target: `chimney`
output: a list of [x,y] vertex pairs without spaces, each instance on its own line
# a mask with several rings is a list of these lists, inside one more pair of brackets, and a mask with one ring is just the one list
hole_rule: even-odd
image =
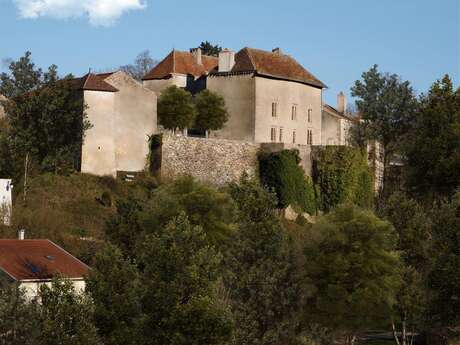
[[200,48],[195,48],[190,50],[193,56],[195,63],[199,64],[200,66],[202,63],[202,52]]
[[18,239],[20,240],[24,240],[25,238],[25,229],[20,229],[18,232]]
[[230,72],[234,66],[235,64],[235,52],[226,48],[220,52],[219,55],[219,60],[218,71],[221,72]]
[[346,100],[346,96],[342,93],[344,92],[340,92],[337,97],[337,109],[339,113],[344,114],[346,110],[347,103]]
[[282,50],[278,47],[273,49],[272,48],[272,53],[280,55],[282,55]]

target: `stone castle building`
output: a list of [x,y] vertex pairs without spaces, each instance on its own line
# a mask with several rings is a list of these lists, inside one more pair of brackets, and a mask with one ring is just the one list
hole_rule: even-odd
[[[75,80],[76,89],[82,90],[88,118],[93,127],[87,131],[82,150],[81,171],[85,173],[116,176],[121,172],[138,172],[145,169],[148,153],[148,136],[157,133],[157,98],[163,90],[173,85],[183,88],[195,94],[205,89],[215,92],[224,98],[229,114],[229,119],[223,129],[211,132],[209,139],[216,148],[222,140],[226,141],[224,147],[246,152],[244,161],[253,161],[247,154],[247,147],[227,141],[246,143],[257,146],[267,144],[281,148],[299,148],[301,152],[310,152],[311,146],[347,144],[348,129],[353,119],[345,113],[346,103],[344,95],[339,95],[337,109],[323,103],[323,91],[327,86],[290,56],[285,54],[278,48],[272,51],[244,48],[237,52],[225,49],[216,57],[203,55],[200,49],[193,49],[188,52],[174,50],[170,53],[144,77],[141,84],[123,72],[100,74],[89,74]],[[181,153],[169,152],[163,157],[175,157]],[[188,163],[194,154],[188,147]],[[188,145],[181,140],[181,150]],[[174,144],[165,146],[174,151]],[[226,153],[236,158],[234,151]],[[194,142],[198,148],[204,145]],[[217,155],[226,154],[224,150]]]

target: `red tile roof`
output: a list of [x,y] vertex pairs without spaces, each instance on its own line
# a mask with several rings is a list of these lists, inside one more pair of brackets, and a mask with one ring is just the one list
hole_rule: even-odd
[[104,80],[114,73],[109,73],[97,74],[89,73],[85,75],[85,76],[71,80],[72,86],[79,90],[101,91],[106,92],[116,92],[119,90],[114,87]]
[[170,77],[171,74],[176,73],[180,74],[191,75],[198,77],[207,73],[214,69],[218,66],[218,58],[206,55],[202,55],[202,64],[198,64],[195,60],[193,54],[188,52],[174,50],[147,74],[143,78],[143,80],[162,79]]
[[248,72],[252,71],[260,75],[274,78],[300,82],[322,88],[327,86],[308,71],[292,57],[278,52],[272,52],[256,49],[246,47],[239,51],[235,57],[235,64],[231,72],[233,73],[244,72]]
[[0,269],[17,281],[28,280],[48,280],[57,274],[69,278],[79,278],[83,277],[88,273],[89,267],[49,240],[13,240],[5,239],[0,241]]

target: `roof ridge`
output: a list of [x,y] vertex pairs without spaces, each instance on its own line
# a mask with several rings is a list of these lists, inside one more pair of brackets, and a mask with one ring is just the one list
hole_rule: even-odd
[[257,65],[255,63],[253,58],[250,53],[250,50],[255,50],[255,49],[248,47],[246,47],[242,49],[246,52],[246,53],[252,65],[254,70],[257,71]]

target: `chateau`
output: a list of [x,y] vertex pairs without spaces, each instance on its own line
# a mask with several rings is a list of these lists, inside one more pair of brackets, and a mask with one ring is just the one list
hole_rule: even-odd
[[[180,147],[175,146],[179,139],[171,135],[167,136],[163,157],[167,169],[179,173],[187,169],[171,165],[172,160],[188,162],[188,172],[194,174],[190,166],[195,163],[203,165],[199,157],[202,150],[206,151],[208,156],[215,156],[212,166],[219,165],[215,162],[225,155],[234,156],[234,164],[238,167],[238,154],[243,143],[254,147],[267,146],[274,150],[297,147],[307,162],[312,146],[333,145],[347,145],[348,128],[355,119],[346,114],[346,100],[343,94],[339,94],[337,109],[323,103],[323,93],[326,85],[294,59],[277,48],[272,51],[244,48],[237,52],[227,49],[220,52],[218,57],[207,56],[198,48],[188,52],[173,50],[160,63],[144,76],[141,84],[122,71],[105,74],[90,74],[75,80],[77,88],[83,91],[88,119],[93,126],[87,132],[82,151],[81,171],[87,173],[116,176],[120,173],[134,173],[144,170],[148,153],[148,136],[161,132],[156,113],[157,99],[163,90],[173,85],[183,88],[195,95],[206,88],[220,95],[225,99],[230,118],[222,130],[212,131],[207,139],[203,133],[189,129],[189,135],[202,138],[191,138],[186,135],[181,139]],[[245,171],[249,161],[245,155],[241,169],[227,174],[230,179]],[[227,147],[217,155],[203,147],[209,144],[215,151]],[[306,162],[304,168],[308,174],[309,170]],[[233,147],[232,152],[227,151],[228,147]],[[195,144],[199,147],[191,151]]]

